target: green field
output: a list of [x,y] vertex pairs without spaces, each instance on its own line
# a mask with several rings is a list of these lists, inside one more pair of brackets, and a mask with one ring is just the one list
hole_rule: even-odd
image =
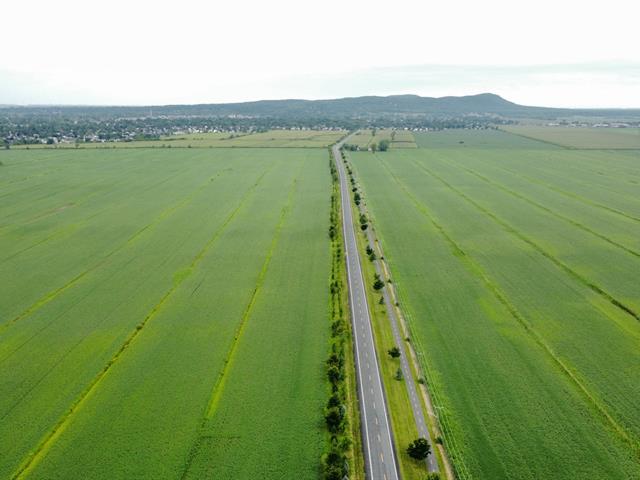
[[347,143],[358,146],[361,150],[365,150],[373,143],[377,144],[382,140],[386,140],[390,142],[390,148],[394,149],[409,148],[416,148],[414,136],[412,132],[403,130],[381,129],[371,130],[373,129],[363,129],[365,130],[360,130],[350,137]]
[[439,416],[445,442],[460,479],[640,479],[640,303],[640,197],[638,191],[640,168],[637,152],[585,151],[565,149],[501,131],[455,131],[416,134],[419,149],[376,153],[349,153],[388,261]]
[[[77,148],[91,149],[96,148],[102,149],[107,148],[220,148],[228,147],[265,148],[273,147],[278,148],[322,148],[334,143],[348,132],[337,130],[270,130],[265,132],[247,133],[231,133],[227,132],[187,134],[166,136],[158,140],[105,142],[101,143],[80,143]],[[62,143],[58,145],[48,145],[42,144],[25,146],[16,144],[13,148],[18,149],[26,148],[33,149],[43,148],[47,149],[76,148],[74,143]]]
[[576,127],[521,125],[523,126],[506,126],[502,127],[505,131],[526,137],[570,148],[583,149],[640,149],[640,129],[636,128]]
[[330,250],[328,236],[330,184],[326,149],[228,149],[50,150],[1,152],[0,178],[0,478],[89,478],[93,479],[172,478],[291,478],[318,478],[326,437],[321,416],[328,390],[324,366],[328,351]]

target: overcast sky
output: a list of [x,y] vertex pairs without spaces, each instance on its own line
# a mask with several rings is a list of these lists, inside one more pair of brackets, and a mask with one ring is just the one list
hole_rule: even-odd
[[106,2],[90,0],[7,0],[3,5],[0,32],[0,104],[156,104],[224,102],[276,98],[332,98],[345,96],[414,93],[427,96],[460,95],[492,91],[521,104],[576,107],[640,107],[640,43],[638,36],[639,0],[579,1],[570,0],[396,1],[327,0],[319,1],[287,0],[183,1],[113,0]]

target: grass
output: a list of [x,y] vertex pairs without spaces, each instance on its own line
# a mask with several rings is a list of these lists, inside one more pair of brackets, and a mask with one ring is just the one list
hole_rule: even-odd
[[459,478],[634,478],[639,475],[640,418],[635,407],[640,399],[639,356],[640,324],[635,316],[640,300],[633,272],[640,271],[637,242],[640,225],[632,218],[637,204],[625,181],[640,174],[632,158],[624,153],[571,151],[496,131],[454,131],[417,135],[421,150],[352,154],[352,159],[385,252],[436,408],[447,448]]
[[[128,142],[83,143],[79,144],[78,149],[132,148],[216,148],[239,147],[266,148],[270,147],[281,148],[324,148],[340,139],[347,132],[335,130],[270,130],[265,132],[246,133],[213,132],[207,133],[185,134],[179,134],[163,137],[158,140],[132,141]],[[74,143],[50,145],[41,144],[25,146],[17,145],[11,148],[18,149],[45,149],[49,150],[64,149],[77,149]]]
[[636,128],[576,127],[519,125],[501,127],[507,132],[569,148],[584,149],[640,149],[640,129]]
[[326,399],[325,360],[329,333],[328,290],[330,251],[327,237],[330,183],[324,150],[268,149],[201,150],[114,150],[79,151],[12,151],[3,153],[3,206],[0,212],[1,277],[0,328],[1,478],[192,478],[206,473],[222,478],[232,471],[234,478],[279,478],[294,470],[299,478],[318,478],[324,442],[322,411]]

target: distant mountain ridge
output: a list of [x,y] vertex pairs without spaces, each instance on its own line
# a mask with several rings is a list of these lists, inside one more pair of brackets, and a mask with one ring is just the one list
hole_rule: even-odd
[[424,97],[415,95],[366,96],[321,100],[288,99],[276,100],[264,100],[235,103],[181,105],[141,106],[8,106],[0,107],[0,112],[9,110],[13,113],[74,115],[83,116],[136,117],[175,116],[224,117],[232,116],[268,117],[292,119],[301,118],[355,118],[401,116],[453,117],[472,115],[495,115],[505,117],[553,117],[565,115],[577,115],[604,116],[623,113],[627,115],[640,116],[640,110],[604,109],[571,109],[525,106],[514,103],[492,93],[482,93],[477,95],[434,97]]

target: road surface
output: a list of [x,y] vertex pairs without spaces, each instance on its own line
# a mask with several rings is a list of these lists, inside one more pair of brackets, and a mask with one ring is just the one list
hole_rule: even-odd
[[346,267],[355,351],[361,419],[366,474],[368,479],[377,480],[398,480],[399,476],[386,402],[376,354],[373,334],[358,250],[352,216],[349,182],[339,149],[340,143],[332,148],[339,175],[342,204]]

